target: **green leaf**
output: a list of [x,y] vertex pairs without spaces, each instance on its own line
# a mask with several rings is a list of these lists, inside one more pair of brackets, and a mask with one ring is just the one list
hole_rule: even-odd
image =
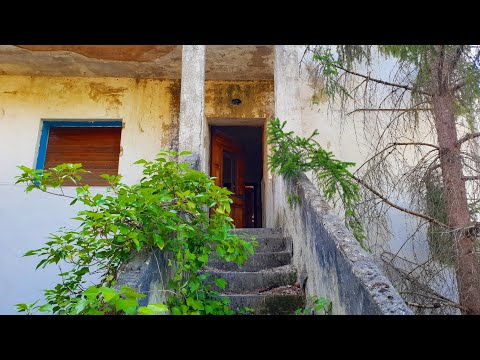
[[32,256],[37,254],[38,250],[30,250],[26,252],[23,256]]
[[204,254],[200,256],[199,255],[198,260],[199,260],[204,263],[207,263],[209,259],[208,254]]
[[181,309],[179,308],[181,307],[176,306],[172,308],[172,314],[175,315],[181,315],[182,313]]
[[149,304],[147,307],[152,310],[153,310],[154,313],[160,313],[167,312],[168,310],[168,306],[164,304]]
[[193,292],[197,291],[200,287],[200,283],[197,281],[193,281],[193,280],[189,282],[190,291],[193,293]]
[[87,315],[104,315],[104,312],[97,309],[90,309],[89,311],[88,309]]
[[153,233],[154,242],[162,251],[163,249],[165,244],[163,240],[159,234],[155,233]]
[[89,301],[85,299],[81,299],[76,305],[74,308],[73,312],[74,314],[78,314],[82,313],[89,303]]
[[91,286],[85,290],[82,294],[88,298],[94,298],[99,294],[100,290],[100,289],[95,286]]
[[44,259],[42,260],[37,264],[36,269],[38,269],[40,267],[45,267],[48,262],[50,262],[49,259]]
[[118,296],[117,292],[113,289],[106,287],[102,287],[99,289],[102,294],[103,294],[104,300],[108,302],[114,298],[114,297]]
[[77,276],[83,276],[85,274],[89,273],[89,269],[90,270],[88,267],[84,267],[79,270],[74,272]]
[[26,303],[18,303],[20,304],[15,304],[16,307],[19,312],[26,311],[30,308],[29,307]]
[[118,299],[115,303],[116,310],[125,312],[125,314],[130,315],[136,314],[135,313],[138,305],[138,301],[134,298],[129,298],[125,299]]
[[223,247],[219,246],[217,246],[216,251],[219,256],[223,257],[225,254],[225,249]]
[[121,224],[120,227],[120,232],[122,235],[126,235],[130,232],[130,228],[128,226]]
[[125,288],[129,289],[125,291],[124,295],[129,298],[145,298],[147,295],[140,293],[139,293],[135,291],[131,288],[124,286],[121,288]]
[[226,280],[222,278],[218,278],[214,280],[218,287],[220,287],[221,289],[225,289],[226,285]]
[[154,310],[148,307],[143,306],[138,308],[137,313],[140,315],[152,315],[154,314]]
[[38,309],[39,312],[48,313],[53,313],[53,306],[50,304],[45,304],[41,306]]
[[192,307],[196,310],[204,310],[204,305],[202,301],[200,300],[195,300]]
[[141,248],[141,247],[140,243],[137,238],[133,238],[132,240],[134,243],[137,250],[138,252]]

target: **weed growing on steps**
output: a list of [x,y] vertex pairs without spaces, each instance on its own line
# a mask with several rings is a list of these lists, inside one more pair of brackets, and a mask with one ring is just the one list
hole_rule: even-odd
[[322,313],[325,315],[331,314],[332,308],[332,302],[325,299],[325,298],[314,296],[310,296],[306,301],[305,307],[295,310],[294,315],[313,315],[316,313]]

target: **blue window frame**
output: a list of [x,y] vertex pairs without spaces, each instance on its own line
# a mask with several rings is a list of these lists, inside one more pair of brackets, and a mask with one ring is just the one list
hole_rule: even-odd
[[36,169],[43,169],[44,167],[46,155],[48,140],[50,129],[53,127],[122,127],[122,120],[111,120],[107,121],[99,120],[86,120],[72,121],[50,120],[42,120],[42,129],[37,159],[36,165]]

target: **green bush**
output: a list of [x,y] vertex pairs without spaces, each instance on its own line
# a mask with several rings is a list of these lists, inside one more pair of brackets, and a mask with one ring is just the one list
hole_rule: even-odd
[[[37,256],[41,258],[36,268],[43,268],[50,264],[57,264],[61,261],[71,264],[71,269],[60,274],[61,280],[53,289],[45,290],[42,304],[17,304],[19,311],[31,312],[35,310],[58,314],[116,314],[153,313],[167,311],[173,314],[232,314],[228,298],[220,298],[218,293],[212,290],[213,283],[224,289],[226,284],[223,279],[209,280],[209,275],[199,270],[205,267],[212,253],[224,260],[242,264],[253,251],[257,242],[244,240],[230,232],[233,223],[230,217],[231,191],[215,185],[213,179],[203,172],[189,169],[189,164],[175,161],[177,153],[172,151],[161,151],[154,161],[139,160],[135,164],[143,165],[143,176],[138,184],[127,185],[120,182],[121,176],[102,175],[111,185],[105,194],[91,194],[88,184],[81,186],[81,174],[85,171],[80,164],[62,164],[47,170],[36,170],[20,165],[22,172],[17,178],[17,183],[27,184],[26,192],[36,190],[68,197],[62,190],[63,181],[71,181],[79,185],[70,205],[80,201],[85,207],[75,218],[81,225],[72,229],[60,229],[56,234],[52,234],[44,247],[28,251],[24,256]],[[156,248],[173,253],[176,264],[176,272],[169,284],[167,303],[138,307],[138,298],[143,296],[127,286],[118,291],[111,288],[115,283],[118,267],[134,253],[146,248],[152,250]],[[96,275],[100,280],[96,286],[86,288],[84,276],[88,274]],[[189,154],[183,151],[180,156]]]

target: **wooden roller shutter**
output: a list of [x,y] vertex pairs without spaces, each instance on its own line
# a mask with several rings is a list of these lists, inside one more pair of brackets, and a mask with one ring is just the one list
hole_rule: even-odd
[[[62,163],[82,163],[84,168],[92,173],[80,174],[82,178],[81,184],[104,186],[108,185],[107,181],[98,176],[102,174],[117,175],[120,149],[121,127],[51,127],[49,133],[44,168],[46,169]],[[74,185],[70,183],[64,185]]]

